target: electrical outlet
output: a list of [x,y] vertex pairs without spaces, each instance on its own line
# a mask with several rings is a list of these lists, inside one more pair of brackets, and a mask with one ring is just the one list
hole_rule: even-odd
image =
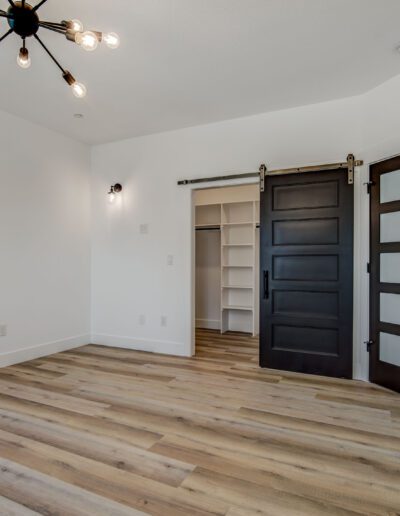
[[174,262],[174,256],[172,255],[168,255],[167,258],[167,265],[169,266],[173,266]]
[[167,317],[165,316],[161,316],[161,326],[163,327],[167,327]]
[[146,316],[143,314],[142,313],[139,317],[139,324],[143,326],[144,325],[146,324]]
[[140,224],[139,230],[140,228],[140,234],[148,234],[149,230],[149,228],[148,224]]
[[7,325],[2,323],[0,323],[0,337],[4,337],[7,336]]

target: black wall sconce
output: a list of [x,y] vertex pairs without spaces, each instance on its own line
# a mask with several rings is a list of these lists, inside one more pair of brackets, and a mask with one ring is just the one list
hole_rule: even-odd
[[122,185],[118,183],[115,183],[117,184],[111,186],[110,189],[110,191],[108,192],[109,198],[109,202],[113,204],[116,198],[116,194],[120,193],[122,190]]

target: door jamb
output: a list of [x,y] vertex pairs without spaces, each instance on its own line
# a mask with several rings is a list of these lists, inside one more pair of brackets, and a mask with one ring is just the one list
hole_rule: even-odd
[[195,250],[195,211],[194,194],[196,190],[204,190],[209,184],[209,188],[216,188],[234,186],[239,186],[255,184],[259,184],[259,178],[248,177],[246,178],[241,178],[233,181],[231,180],[224,180],[210,184],[208,183],[201,185],[188,183],[190,195],[190,207],[191,211],[190,222],[191,241],[190,250],[190,259],[191,263],[190,268],[190,298],[191,302],[190,315],[190,336],[189,340],[190,344],[190,356],[195,356],[195,330],[196,326],[195,303],[195,275],[196,271]]

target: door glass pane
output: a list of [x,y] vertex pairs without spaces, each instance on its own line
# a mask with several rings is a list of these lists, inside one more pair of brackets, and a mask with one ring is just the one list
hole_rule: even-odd
[[394,212],[392,213],[386,213],[381,215],[381,243],[396,242],[400,242],[400,212]]
[[381,253],[380,270],[380,281],[383,283],[400,283],[400,253]]
[[380,202],[383,203],[395,201],[400,200],[400,170],[389,173],[381,174],[381,197]]
[[380,293],[380,321],[385,323],[389,323],[393,324],[400,325],[400,295],[396,294]]
[[380,360],[393,365],[400,366],[400,336],[391,334],[384,333],[380,333]]

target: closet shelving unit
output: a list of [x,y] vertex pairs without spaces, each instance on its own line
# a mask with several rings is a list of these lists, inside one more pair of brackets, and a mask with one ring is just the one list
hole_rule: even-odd
[[221,229],[221,314],[220,323],[221,333],[228,331],[237,331],[249,333],[256,335],[258,331],[258,322],[259,248],[259,201],[240,201],[206,205],[196,207],[196,228]]

